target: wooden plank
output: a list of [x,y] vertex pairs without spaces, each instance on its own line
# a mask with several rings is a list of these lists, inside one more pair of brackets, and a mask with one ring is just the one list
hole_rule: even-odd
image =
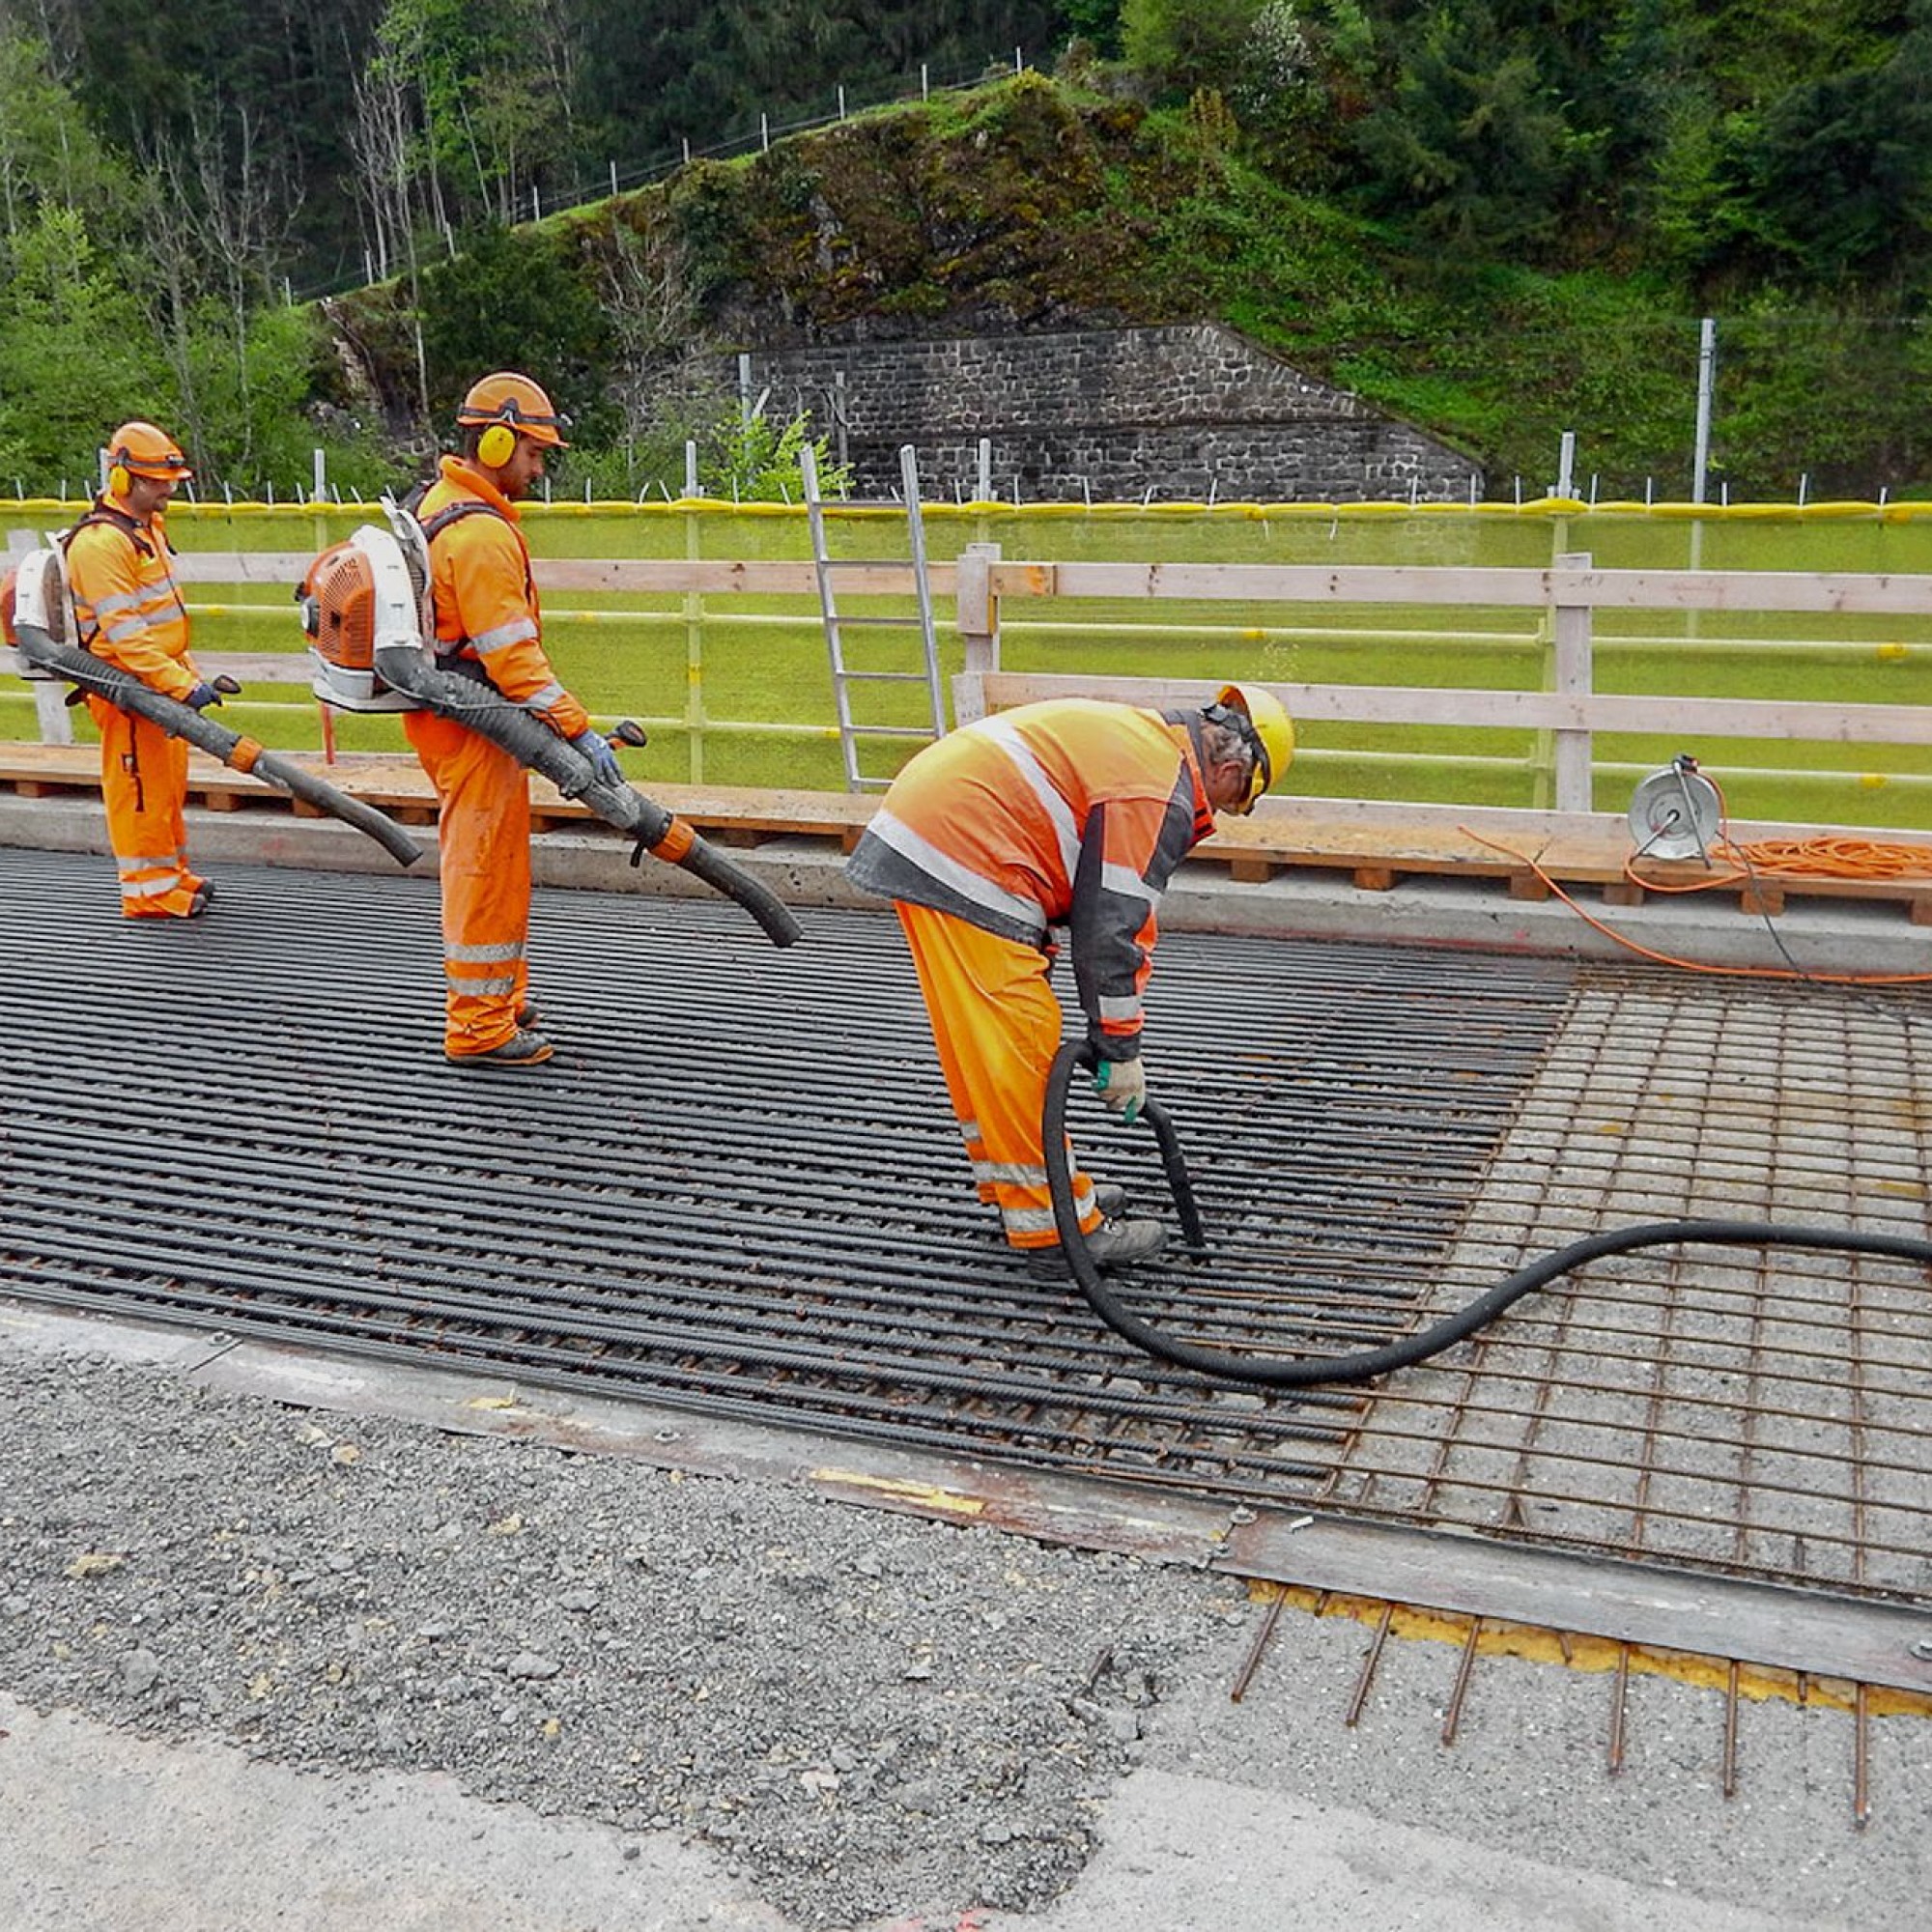
[[[533,558],[533,573],[538,588],[644,593],[698,592],[726,594],[817,596],[815,566],[809,560],[770,560],[608,558]],[[307,572],[315,551],[289,553],[178,553],[176,577],[184,584],[265,583],[292,589]],[[907,593],[910,586],[910,566],[881,563],[841,576],[840,588],[863,594]],[[956,565],[933,562],[928,573],[934,594],[954,595]]]
[[[1844,704],[1468,689],[1438,690],[1348,684],[1268,683],[1293,718],[1301,722],[1371,723],[1561,731],[1614,731],[1891,745],[1932,745],[1932,706]],[[1055,696],[1080,696],[1156,708],[1187,707],[1208,701],[1219,687],[1214,682],[1119,676],[998,672],[984,678],[985,700],[993,711]]]
[[1788,611],[1919,615],[1932,609],[1932,576],[1856,573],[1570,570],[1507,568],[1064,562],[1049,566],[1015,560],[992,567],[994,595],[1329,604],[1422,604],[1456,607],[1534,608],[1561,603],[1594,608]]

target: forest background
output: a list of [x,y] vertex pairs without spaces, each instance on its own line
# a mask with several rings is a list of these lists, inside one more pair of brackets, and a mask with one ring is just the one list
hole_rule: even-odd
[[706,488],[770,494],[787,460],[784,422],[747,421],[724,373],[733,348],[779,342],[1214,319],[1476,456],[1492,480],[1547,487],[1565,429],[1605,495],[1688,495],[1700,316],[1719,321],[1713,494],[1932,496],[1932,435],[1921,401],[1932,233],[1932,0],[0,0],[0,493],[93,477],[99,438],[124,416],[153,415],[187,440],[205,490],[291,493],[322,445],[338,488],[363,495],[420,470],[468,378],[493,365],[530,369],[578,419],[571,477],[603,497],[683,490],[686,439],[699,442]]

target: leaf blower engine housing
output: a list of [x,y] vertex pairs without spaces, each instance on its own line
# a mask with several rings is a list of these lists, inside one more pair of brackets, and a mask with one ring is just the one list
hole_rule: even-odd
[[393,533],[366,525],[317,556],[296,591],[300,622],[316,668],[310,689],[319,699],[342,710],[359,713],[404,712],[421,708],[417,699],[387,685],[376,668],[379,653],[399,644],[421,652],[433,631],[429,619],[427,555],[412,569],[408,549]]
[[[43,631],[58,645],[74,641],[76,634],[64,556],[58,538],[48,537],[43,547],[30,552],[0,579],[0,641],[17,648],[21,625]],[[14,668],[16,675],[29,680],[59,681],[59,673],[39,664],[22,651]]]

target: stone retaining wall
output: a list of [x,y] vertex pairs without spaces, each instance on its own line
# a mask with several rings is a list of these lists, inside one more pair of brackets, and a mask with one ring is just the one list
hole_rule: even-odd
[[1353,395],[1312,380],[1217,325],[858,343],[751,354],[751,394],[769,388],[774,414],[809,408],[838,452],[855,466],[857,494],[883,494],[897,485],[899,446],[915,445],[923,495],[975,497],[980,491],[980,441],[990,440],[992,495],[1028,500],[1463,500],[1480,472],[1470,460],[1408,425],[1381,415]]

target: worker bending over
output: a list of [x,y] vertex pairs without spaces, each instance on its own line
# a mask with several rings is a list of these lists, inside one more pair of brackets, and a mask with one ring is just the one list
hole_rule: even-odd
[[[1051,926],[1066,925],[1077,995],[1098,1061],[1095,1085],[1104,1105],[1131,1123],[1146,1099],[1142,998],[1151,966],[1160,899],[1180,858],[1212,831],[1215,811],[1247,812],[1291,761],[1294,733],[1284,708],[1265,689],[1229,685],[1204,709],[1162,712],[1077,698],[1023,705],[958,729],[919,753],[895,779],[846,866],[856,886],[894,901],[913,957],[953,1108],[982,1201],[998,1204],[1009,1243],[1026,1251],[1058,1247],[1041,1131],[1044,1095],[1062,1034],[1062,1009],[1048,982]],[[1073,1198],[1091,1258],[1104,1267],[1151,1259],[1165,1245],[1159,1221],[1124,1218],[1124,1189],[1096,1184],[1074,1168]],[[1070,1144],[1052,1155],[1072,1165]]]
[[[169,697],[199,710],[222,701],[189,656],[189,620],[173,572],[163,512],[175,489],[193,472],[173,438],[151,422],[136,419],[118,427],[109,442],[107,483],[86,516],[62,537],[80,646]],[[100,735],[102,790],[110,845],[117,863],[123,917],[129,919],[188,919],[202,914],[213,896],[213,885],[188,868],[185,813],[188,747],[155,724],[90,693],[86,704]]]
[[[526,376],[502,371],[473,384],[457,413],[462,454],[444,458],[416,513],[428,539],[438,663],[532,712],[586,754],[601,779],[621,779],[614,753],[554,673],[545,651],[530,559],[516,507],[544,476],[547,452],[564,448],[567,424],[542,388]],[[440,799],[440,865],[446,982],[445,1055],[456,1065],[522,1068],[539,1065],[554,1052],[527,992],[526,944],[530,902],[530,810],[526,770],[512,754],[453,719],[419,709],[406,715],[403,725]]]

